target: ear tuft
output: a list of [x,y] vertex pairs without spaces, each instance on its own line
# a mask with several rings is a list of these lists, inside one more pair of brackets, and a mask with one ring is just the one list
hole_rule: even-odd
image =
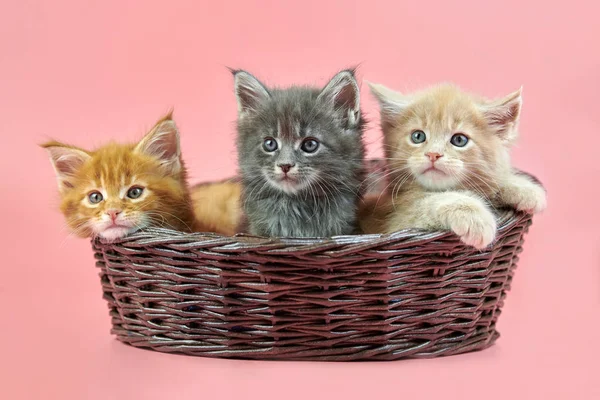
[[159,120],[151,130],[141,140],[135,147],[136,152],[151,156],[159,160],[164,167],[171,173],[179,172],[181,168],[181,153],[179,135],[178,129],[172,117],[172,109],[169,113]]
[[318,96],[318,100],[333,103],[336,110],[342,111],[344,123],[351,127],[355,127],[359,124],[360,116],[360,91],[355,77],[354,70],[344,70],[335,75],[324,88]]
[[376,98],[379,103],[382,123],[392,123],[397,117],[400,114],[410,105],[411,101],[410,97],[406,96],[387,87],[381,84],[367,82],[372,94]]
[[256,110],[260,104],[270,98],[270,93],[260,81],[252,75],[245,71],[241,70],[230,70],[234,76],[234,88],[238,106],[238,116],[242,117]]
[[489,125],[502,140],[510,142],[516,138],[518,134],[517,130],[521,112],[522,104],[522,88],[500,99],[495,100],[482,105],[481,110]]
[[73,178],[82,165],[92,157],[89,154],[83,150],[57,142],[52,141],[41,145],[41,147],[47,150],[57,178],[59,190],[62,193],[74,187]]

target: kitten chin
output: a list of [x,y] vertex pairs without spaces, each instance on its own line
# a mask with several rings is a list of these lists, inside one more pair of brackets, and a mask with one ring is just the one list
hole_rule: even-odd
[[334,76],[323,89],[296,86],[285,89],[269,89],[246,71],[234,71],[235,91],[238,105],[237,138],[238,159],[242,184],[242,205],[245,223],[250,233],[263,236],[319,237],[353,233],[356,225],[356,213],[363,176],[364,148],[362,138],[364,119],[360,112],[359,90],[353,71],[343,71]]
[[[389,193],[382,207],[375,207],[371,202],[363,207],[361,226],[368,234],[377,231],[391,232],[409,228],[452,230],[467,244],[482,250],[494,240],[496,227],[492,206],[501,207],[510,206],[522,211],[539,212],[546,207],[546,195],[542,187],[527,177],[514,172],[510,164],[509,150],[516,137],[522,102],[521,89],[501,99],[490,101],[464,92],[454,85],[444,84],[416,93],[405,95],[393,91],[381,85],[371,84],[371,90],[379,102],[381,111],[381,122],[390,174]],[[380,225],[373,221],[386,221]]]
[[278,171],[272,174],[265,173],[265,179],[274,190],[291,196],[295,196],[311,187],[311,184],[316,184],[316,179],[314,174],[307,176],[300,176],[292,170],[285,174]]
[[98,236],[106,241],[110,242],[115,241],[122,238],[127,236],[137,231],[137,228],[117,227],[110,227],[96,233]]
[[178,131],[170,113],[162,119],[136,144],[122,144],[112,143],[91,151],[53,141],[42,145],[49,153],[52,164],[56,173],[61,200],[61,208],[72,234],[81,237],[99,237],[107,241],[115,241],[148,226],[164,227],[184,231],[190,231],[199,226],[194,218],[186,182],[186,172],[181,156]]

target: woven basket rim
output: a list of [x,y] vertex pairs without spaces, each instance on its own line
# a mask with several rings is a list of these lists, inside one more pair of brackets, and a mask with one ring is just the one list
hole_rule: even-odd
[[[329,243],[338,245],[359,244],[367,244],[375,245],[397,240],[421,242],[425,241],[429,242],[449,236],[456,236],[452,231],[434,231],[411,228],[387,234],[360,234],[342,235],[330,237],[307,237],[303,238],[285,237],[265,237],[241,233],[231,236],[224,235],[212,232],[198,232],[188,233],[165,228],[149,227],[112,242],[98,237],[92,240],[102,243],[117,245],[135,242],[139,245],[151,245],[154,241],[158,244],[202,241],[205,245],[207,240],[214,241],[213,245],[231,245],[238,244],[251,247],[280,245],[297,247],[299,249],[316,245],[321,245]],[[496,210],[497,230],[500,233],[520,222],[524,218],[528,217],[527,213],[511,209]]]

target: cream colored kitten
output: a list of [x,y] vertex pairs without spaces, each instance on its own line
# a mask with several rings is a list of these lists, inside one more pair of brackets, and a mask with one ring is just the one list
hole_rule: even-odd
[[361,228],[367,233],[392,232],[408,228],[414,228],[451,230],[461,237],[462,242],[482,250],[494,240],[496,232],[496,221],[490,206],[509,206],[531,213],[541,212],[546,206],[546,194],[544,189],[529,177],[513,170],[510,163],[509,150],[516,137],[522,102],[521,89],[499,100],[489,101],[463,92],[456,86],[444,84],[410,95],[403,95],[378,84],[370,84],[371,90],[380,103],[385,152],[390,170],[390,186],[384,197],[367,199],[360,213]]

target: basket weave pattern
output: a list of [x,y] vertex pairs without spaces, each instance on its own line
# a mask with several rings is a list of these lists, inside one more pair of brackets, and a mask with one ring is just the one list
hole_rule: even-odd
[[496,323],[514,272],[525,233],[531,222],[530,215],[505,211],[500,215],[498,238],[488,251],[480,252],[464,245],[451,233],[400,232],[389,235],[359,235],[322,239],[259,238],[245,235],[227,237],[211,234],[187,234],[161,229],[149,229],[115,243],[93,242],[105,299],[108,303],[114,333],[120,341],[135,346],[161,351],[213,357],[303,360],[386,360],[456,354],[486,348],[498,338]]

